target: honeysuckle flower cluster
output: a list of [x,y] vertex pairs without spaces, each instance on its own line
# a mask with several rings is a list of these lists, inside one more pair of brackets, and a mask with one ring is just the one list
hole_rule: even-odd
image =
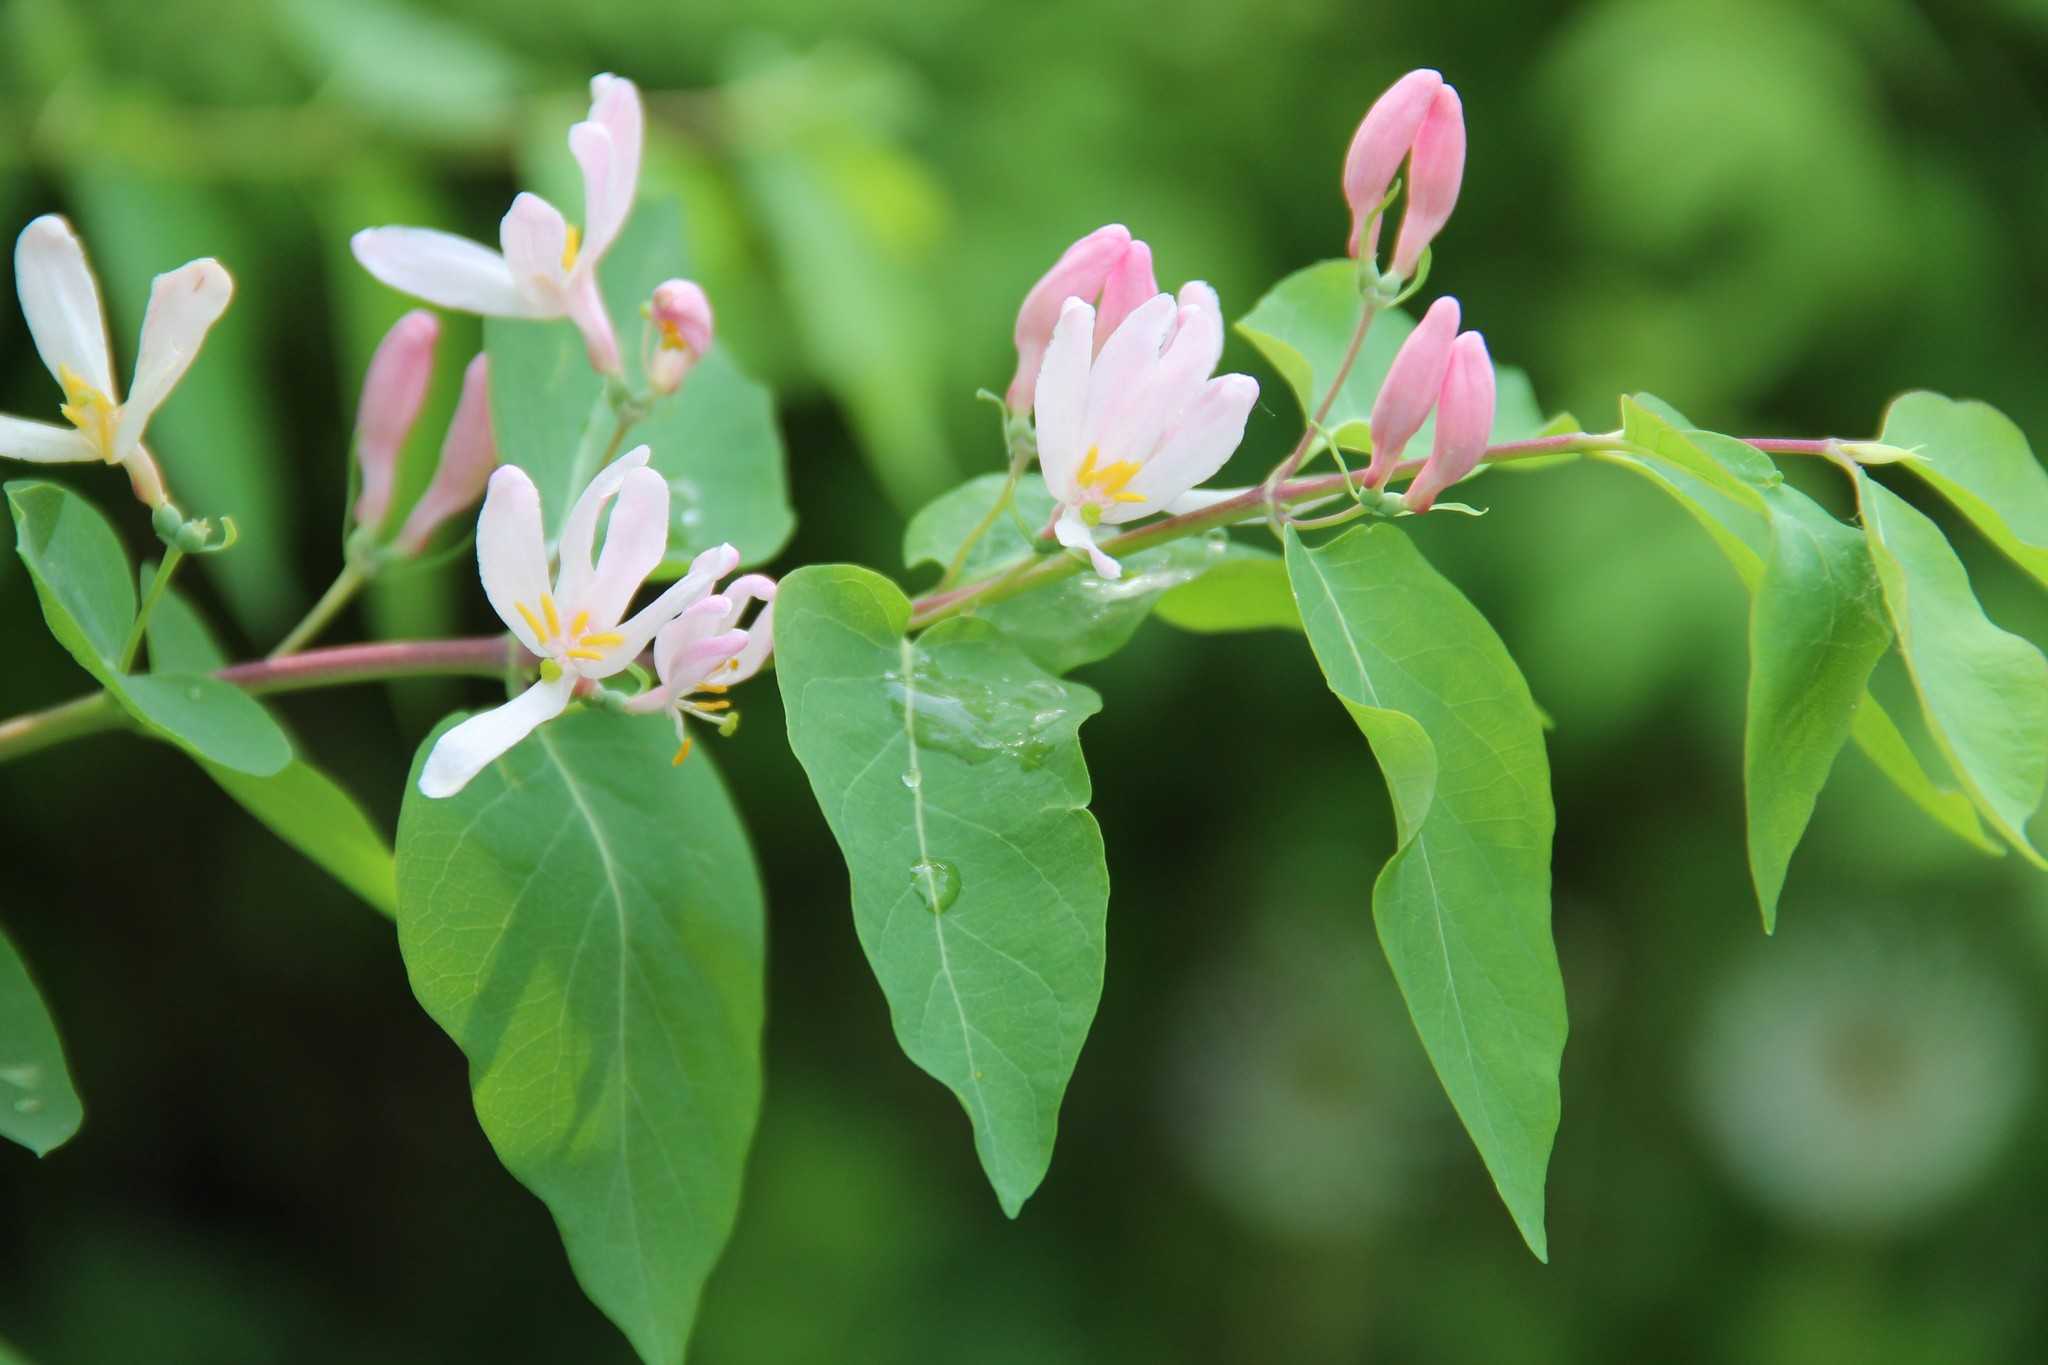
[[589,117],[570,128],[568,142],[582,174],[586,220],[580,229],[544,198],[527,191],[518,195],[500,225],[500,251],[454,234],[421,227],[376,227],[357,232],[351,242],[358,261],[383,283],[445,308],[488,316],[537,319],[568,318],[581,330],[592,366],[603,374],[617,376],[623,371],[614,328],[598,286],[597,267],[625,223],[637,192],[645,119],[637,89],[629,80],[605,73],[592,79]]
[[1426,512],[1445,488],[1469,475],[1487,447],[1496,405],[1496,377],[1481,334],[1459,331],[1460,309],[1455,298],[1438,298],[1400,348],[1377,395],[1369,420],[1373,453],[1363,481],[1378,489],[1392,476],[1407,445],[1434,410],[1436,421],[1432,453],[1403,494],[1408,511]]
[[[493,609],[525,649],[540,660],[540,678],[517,698],[458,724],[439,739],[423,766],[418,788],[428,797],[450,796],[534,729],[563,712],[578,692],[628,669],[661,631],[711,594],[716,584],[738,565],[739,553],[725,543],[698,554],[686,574],[638,612],[627,614],[636,593],[667,553],[670,490],[663,476],[647,467],[649,449],[641,445],[600,471],[572,507],[561,530],[558,571],[551,572],[538,490],[524,471],[508,464],[492,474],[478,526],[477,553],[481,581]],[[704,684],[709,673],[687,676],[699,659],[690,639],[672,652],[665,703],[678,704]],[[714,611],[725,665],[746,652],[746,640],[731,641],[741,602],[728,599]],[[601,552],[595,547],[598,523],[608,504],[613,504]],[[745,598],[770,595],[754,583]],[[716,712],[712,705],[696,703],[694,713]],[[747,669],[727,667],[735,679]]]
[[[756,675],[771,654],[773,603],[777,585],[765,575],[751,574],[734,580],[722,593],[696,601],[656,634],[653,652],[659,685],[626,702],[628,712],[668,712],[673,718],[679,745],[673,763],[683,763],[692,745],[685,728],[685,717],[696,717],[728,734],[738,719],[723,693]],[[757,600],[765,604],[745,629],[739,624],[748,606]]]
[[[363,533],[374,538],[389,514],[399,454],[415,426],[432,377],[440,322],[426,310],[413,310],[398,320],[379,344],[368,367],[359,404],[355,440],[361,485],[352,516]],[[445,435],[434,474],[390,544],[397,557],[417,556],[441,524],[476,503],[498,461],[489,412],[487,356],[479,353],[466,366],[459,400]]]
[[1391,274],[1404,281],[1414,275],[1423,253],[1450,218],[1460,189],[1466,152],[1466,138],[1460,98],[1435,70],[1422,69],[1405,74],[1378,99],[1361,122],[1347,154],[1341,183],[1354,218],[1347,250],[1352,257],[1375,261],[1384,204],[1404,158],[1408,161],[1407,202],[1391,263]]
[[127,400],[123,401],[114,379],[111,345],[98,286],[78,236],[63,217],[46,214],[31,221],[16,241],[15,273],[22,310],[37,351],[64,394],[58,409],[65,425],[0,414],[0,455],[37,463],[99,461],[123,467],[139,500],[155,510],[170,503],[161,474],[143,439],[148,421],[180,381],[233,295],[230,274],[211,257],[191,261],[153,280]]

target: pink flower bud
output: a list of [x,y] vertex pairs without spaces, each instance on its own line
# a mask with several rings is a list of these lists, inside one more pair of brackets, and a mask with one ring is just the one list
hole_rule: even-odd
[[1411,159],[1407,201],[1391,264],[1396,275],[1411,278],[1420,257],[1451,216],[1460,189],[1466,153],[1466,136],[1460,99],[1453,88],[1445,85],[1436,93],[1415,140]]
[[439,462],[427,489],[413,508],[393,544],[397,551],[407,557],[419,554],[440,524],[474,504],[482,495],[497,462],[489,408],[487,357],[478,353],[466,367],[461,395],[442,445]]
[[1367,484],[1378,489],[1391,475],[1405,447],[1424,423],[1441,390],[1460,322],[1460,311],[1456,299],[1448,296],[1437,299],[1400,348],[1377,395],[1369,418],[1373,457],[1364,478]]
[[[1118,322],[1142,301],[1158,291],[1151,283],[1151,255],[1142,242],[1134,242],[1127,228],[1117,223],[1101,227],[1072,244],[1028,292],[1018,314],[1014,338],[1020,361],[1005,398],[1010,410],[1021,415],[1031,409],[1039,370],[1066,299],[1079,298],[1092,303],[1102,295],[1105,315],[1116,310]],[[1100,345],[1111,329],[1098,329],[1096,345]]]
[[356,421],[355,442],[362,483],[353,514],[358,525],[375,529],[383,520],[389,508],[398,455],[420,412],[431,376],[440,323],[433,313],[415,309],[399,319],[381,340],[366,371]]
[[646,366],[650,385],[659,394],[673,394],[692,367],[711,347],[714,335],[714,317],[711,305],[703,289],[691,281],[671,279],[655,287],[649,313],[655,332],[655,349]]
[[1465,332],[1455,339],[1438,401],[1433,452],[1406,491],[1407,506],[1416,513],[1427,511],[1441,492],[1470,474],[1488,447],[1496,406],[1496,376],[1482,336],[1478,332]]
[[1351,257],[1375,254],[1381,220],[1373,215],[1388,191],[1404,157],[1408,155],[1434,99],[1444,86],[1440,72],[1420,68],[1402,77],[1377,99],[1358,127],[1346,157],[1342,185],[1354,218],[1348,248]]

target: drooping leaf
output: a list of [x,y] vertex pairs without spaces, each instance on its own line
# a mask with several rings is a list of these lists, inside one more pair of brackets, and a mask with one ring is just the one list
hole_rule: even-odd
[[1374,885],[1373,910],[1379,936],[1429,1057],[1529,1247],[1545,1258],[1544,1178],[1560,1113],[1558,1072],[1567,1029],[1562,979],[1550,933],[1550,856],[1554,817],[1540,715],[1517,667],[1490,626],[1457,588],[1431,568],[1400,529],[1385,524],[1357,528],[1314,550],[1289,531],[1286,563],[1308,638],[1330,687],[1362,729],[1387,778],[1400,840]]
[[[698,551],[726,541],[740,549],[743,563],[761,563],[782,547],[794,524],[787,494],[783,444],[768,393],[742,373],[723,348],[714,347],[692,371],[678,395],[658,402],[620,445],[649,444],[651,466],[668,478],[671,491],[671,537],[662,573],[678,574]],[[541,490],[548,534],[552,539],[572,502],[601,464],[614,427],[601,382],[589,365],[579,333],[568,323],[491,319],[484,328],[491,369],[491,407],[502,461],[524,467]],[[658,282],[687,273],[679,208],[672,200],[641,202],[604,260],[601,278],[629,371],[638,383],[640,312]]]
[[1929,774],[1891,714],[1871,695],[1866,695],[1854,716],[1852,734],[1860,750],[1897,787],[1937,823],[1991,857],[2003,857],[2006,849],[1987,834],[1968,793],[1941,783]]
[[[1044,669],[1061,674],[1114,653],[1125,644],[1162,596],[1218,567],[1269,555],[1232,543],[1220,529],[1205,537],[1187,537],[1123,558],[1124,576],[1111,582],[1085,572],[1011,599],[977,609],[973,614],[994,624]],[[904,553],[907,566],[949,566],[969,533],[994,506],[1006,478],[992,473],[967,482],[919,510],[906,528]],[[962,583],[991,573],[1043,547],[1028,531],[1047,525],[1055,505],[1041,478],[1033,472],[1019,480],[1013,507],[992,523],[971,548],[962,565]]]
[[242,691],[211,676],[184,673],[124,674],[118,659],[134,623],[137,601],[129,563],[112,528],[95,508],[59,484],[18,480],[5,486],[17,530],[17,550],[31,577],[52,634],[146,731],[180,746],[198,758],[260,777],[276,773],[291,760],[291,745],[267,711]]
[[56,1027],[23,962],[4,932],[0,932],[0,1135],[43,1156],[70,1139],[82,1123],[83,1108],[72,1081]]
[[[1235,326],[1285,378],[1305,415],[1313,413],[1350,344],[1359,316],[1360,303],[1354,262],[1340,258],[1305,267],[1277,283]],[[1329,411],[1325,425],[1347,449],[1369,449],[1368,422],[1372,404],[1398,349],[1416,324],[1406,313],[1389,309],[1375,318],[1359,355]],[[1497,443],[1538,436],[1547,423],[1525,372],[1510,366],[1497,366],[1498,394],[1492,440]],[[1427,453],[1433,438],[1433,418],[1410,443],[1411,453]]]
[[1898,397],[1886,411],[1880,441],[1919,452],[1923,459],[1904,461],[1904,467],[1931,485],[2007,555],[2038,580],[2048,585],[2048,474],[2018,427],[1994,407],[1979,401],[1957,400],[1933,392],[1916,391]]
[[1865,532],[1887,607],[1931,733],[1952,770],[1984,818],[2031,861],[2048,868],[2048,862],[2029,842],[2025,828],[2048,786],[2048,661],[2033,644],[1994,625],[1982,612],[1962,564],[1935,523],[1857,468],[1854,477]]
[[986,621],[957,617],[907,641],[910,601],[889,581],[863,568],[821,566],[802,568],[783,581],[775,618],[777,676],[787,711],[790,742],[849,866],[855,924],[905,1054],[952,1090],[969,1115],[980,1160],[1005,1211],[1014,1217],[1049,1168],[1061,1100],[1099,1000],[1103,977],[1107,871],[1076,731],[1100,706],[1095,693],[1042,671]]
[[665,721],[577,711],[545,726],[449,799],[427,799],[417,791],[418,768],[440,732],[423,743],[406,794],[398,835],[398,939],[415,995],[468,1056],[476,1113],[500,1160],[551,1209],[579,1283],[650,1365],[680,1362],[703,1286],[730,1235],[759,1104],[764,959],[762,891],[744,831],[717,772],[703,755],[672,769],[673,738]]

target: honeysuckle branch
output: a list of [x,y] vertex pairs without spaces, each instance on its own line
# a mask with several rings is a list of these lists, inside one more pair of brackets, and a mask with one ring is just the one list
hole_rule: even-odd
[[321,597],[308,612],[274,648],[268,657],[277,660],[300,652],[326,628],[368,582],[367,574],[353,562],[345,565]]

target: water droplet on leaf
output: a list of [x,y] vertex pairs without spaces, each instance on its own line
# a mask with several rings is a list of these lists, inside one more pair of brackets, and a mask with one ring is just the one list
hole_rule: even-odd
[[915,769],[907,769],[901,775],[901,781],[905,787],[914,790],[918,789],[922,782],[922,773]]
[[42,1097],[32,1095],[19,1098],[13,1103],[13,1108],[16,1113],[27,1115],[39,1112],[45,1106]]
[[955,865],[948,861],[926,857],[911,864],[911,877],[925,898],[927,906],[934,914],[944,913],[957,900],[961,889],[961,877]]

